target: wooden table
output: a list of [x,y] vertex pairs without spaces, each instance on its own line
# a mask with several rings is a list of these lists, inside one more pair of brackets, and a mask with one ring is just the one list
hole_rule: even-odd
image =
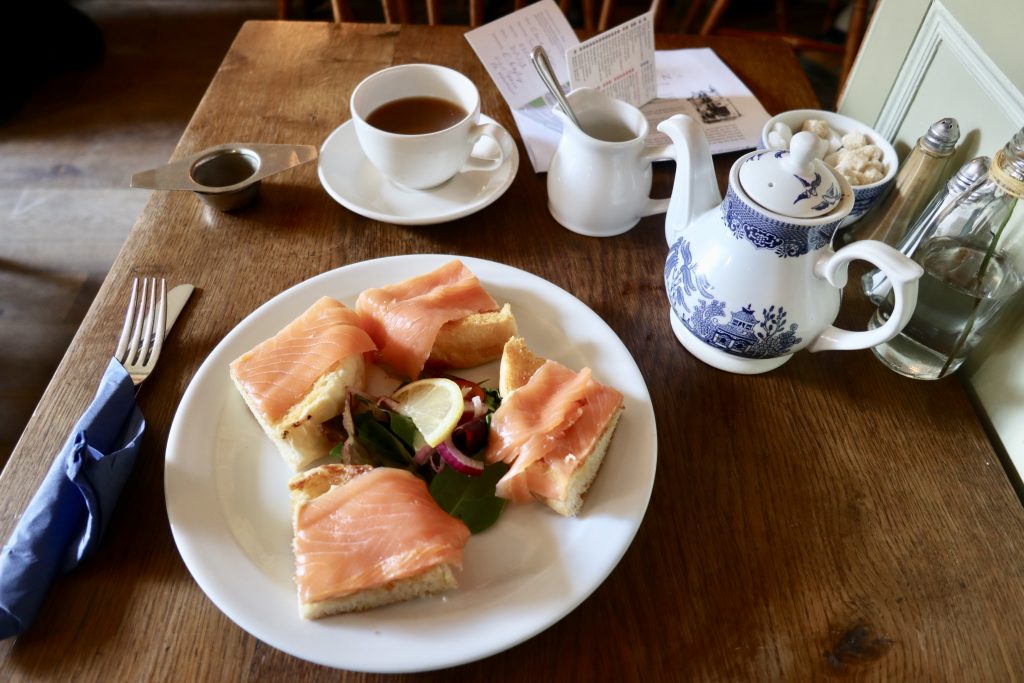
[[[0,536],[6,539],[108,361],[133,274],[157,274],[201,288],[177,324],[157,372],[139,395],[149,426],[140,458],[99,556],[56,583],[30,633],[0,644],[0,678],[15,680],[338,680],[339,674],[269,648],[230,622],[196,586],[174,547],[163,498],[163,451],[176,406],[200,363],[229,330],[266,299],[313,275],[367,258],[409,253],[451,253],[497,260],[534,273],[573,293],[611,324],[635,357],[650,388],[658,425],[659,459],[654,492],[644,523],[620,565],[590,598],[549,630],[502,654],[451,671],[420,675],[423,680],[805,680],[847,675],[898,680],[1009,680],[1024,672],[1024,512],[960,383],[907,381],[884,369],[869,352],[799,354],[782,368],[762,376],[736,376],[708,368],[682,349],[669,329],[662,271],[666,250],[660,218],[649,218],[624,236],[598,241],[561,229],[546,211],[544,177],[533,173],[524,155],[515,183],[497,203],[469,218],[429,228],[404,228],[365,219],[335,204],[320,187],[311,164],[266,181],[259,204],[233,214],[212,213],[188,193],[153,193],[0,479]],[[483,109],[514,130],[511,115],[457,28],[251,22],[240,32],[175,152],[176,159],[228,140],[318,144],[348,116],[347,95],[363,76],[392,64],[422,61],[445,64],[468,74],[482,89]],[[817,103],[790,50],[781,43],[675,36],[658,38],[660,48],[711,45],[772,113]],[[863,323],[869,310],[854,300],[847,324]],[[386,680],[372,675],[342,673],[341,680]],[[720,178],[735,156],[717,158]],[[671,174],[671,165],[657,172],[662,185]]]

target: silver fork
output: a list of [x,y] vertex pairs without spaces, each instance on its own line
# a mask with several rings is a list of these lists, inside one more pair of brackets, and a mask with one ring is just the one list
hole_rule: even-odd
[[129,305],[115,354],[115,358],[123,365],[130,375],[134,386],[138,387],[151,373],[159,357],[166,329],[166,281],[161,278],[159,282],[159,299],[156,295],[157,278],[142,278],[141,294],[139,290],[139,278],[134,278]]

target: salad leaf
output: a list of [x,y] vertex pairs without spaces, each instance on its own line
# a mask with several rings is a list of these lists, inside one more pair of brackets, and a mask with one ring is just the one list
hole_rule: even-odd
[[501,462],[486,466],[482,475],[471,477],[460,473],[449,467],[445,468],[434,477],[429,488],[431,494],[442,509],[464,522],[473,534],[481,532],[493,525],[500,515],[506,503],[505,499],[495,497],[495,485],[508,470],[510,465]]
[[412,450],[417,449],[417,443],[423,443],[423,439],[411,418],[396,412],[385,410],[390,419],[390,430]]
[[329,455],[338,459],[344,464],[351,465],[370,465],[377,466],[379,463],[379,459],[374,457],[358,440],[355,436],[351,436],[344,441],[339,443],[332,448]]
[[[473,477],[462,474],[452,467],[447,467],[435,452],[427,462],[417,464],[413,455],[426,443],[411,419],[387,407],[384,402],[364,394],[353,394],[342,420],[333,419],[329,426],[336,437],[345,439],[331,450],[331,455],[348,464],[366,464],[407,469],[426,481],[432,495],[442,509],[464,522],[472,533],[478,533],[492,526],[503,511],[506,501],[495,496],[495,485],[509,469],[508,464],[498,463],[484,467],[483,473]],[[471,457],[480,454],[486,446],[492,412],[502,403],[498,392],[462,378],[447,376],[462,386],[467,400],[478,396],[488,408],[487,414],[460,424],[450,436],[457,447]],[[345,429],[344,424],[352,424],[351,430]]]
[[485,395],[484,401],[489,410],[488,417],[501,405],[501,398],[497,389],[482,387]]
[[363,413],[355,416],[356,437],[361,444],[387,461],[381,464],[405,468],[413,462],[412,454],[406,444],[387,427],[375,419],[371,413]]

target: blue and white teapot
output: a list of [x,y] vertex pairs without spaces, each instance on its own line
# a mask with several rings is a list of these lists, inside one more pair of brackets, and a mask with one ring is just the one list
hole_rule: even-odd
[[[719,192],[708,142],[698,124],[687,116],[676,115],[657,126],[675,143],[677,162],[675,184],[666,217],[666,237],[671,248],[665,267],[665,283],[671,307],[670,316],[673,330],[684,347],[702,361],[725,371],[748,374],[765,372],[784,364],[797,350],[848,350],[872,347],[895,337],[909,321],[916,303],[921,266],[880,241],[858,241],[835,252],[830,247],[833,234],[854,206],[853,190],[846,179],[815,157],[816,139],[812,132],[794,135],[789,151],[763,150],[744,155],[731,168],[725,200]],[[864,258],[882,270],[893,284],[895,307],[887,323],[876,329],[854,333],[834,327],[850,261]]]

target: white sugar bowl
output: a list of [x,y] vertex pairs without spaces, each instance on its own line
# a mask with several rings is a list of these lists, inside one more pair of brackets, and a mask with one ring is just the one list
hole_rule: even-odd
[[868,144],[876,147],[881,154],[880,161],[884,169],[884,176],[877,181],[865,183],[851,182],[854,199],[854,204],[848,216],[842,221],[841,228],[857,221],[889,191],[898,172],[899,160],[895,149],[883,136],[869,126],[853,118],[829,111],[813,109],[800,109],[783,112],[769,119],[763,127],[761,135],[761,147],[767,149],[787,149],[790,143],[789,136],[779,136],[777,131],[800,131],[807,121],[824,122],[832,134],[830,142],[819,147],[819,158],[826,158],[843,148],[842,138],[850,133],[862,135]]

